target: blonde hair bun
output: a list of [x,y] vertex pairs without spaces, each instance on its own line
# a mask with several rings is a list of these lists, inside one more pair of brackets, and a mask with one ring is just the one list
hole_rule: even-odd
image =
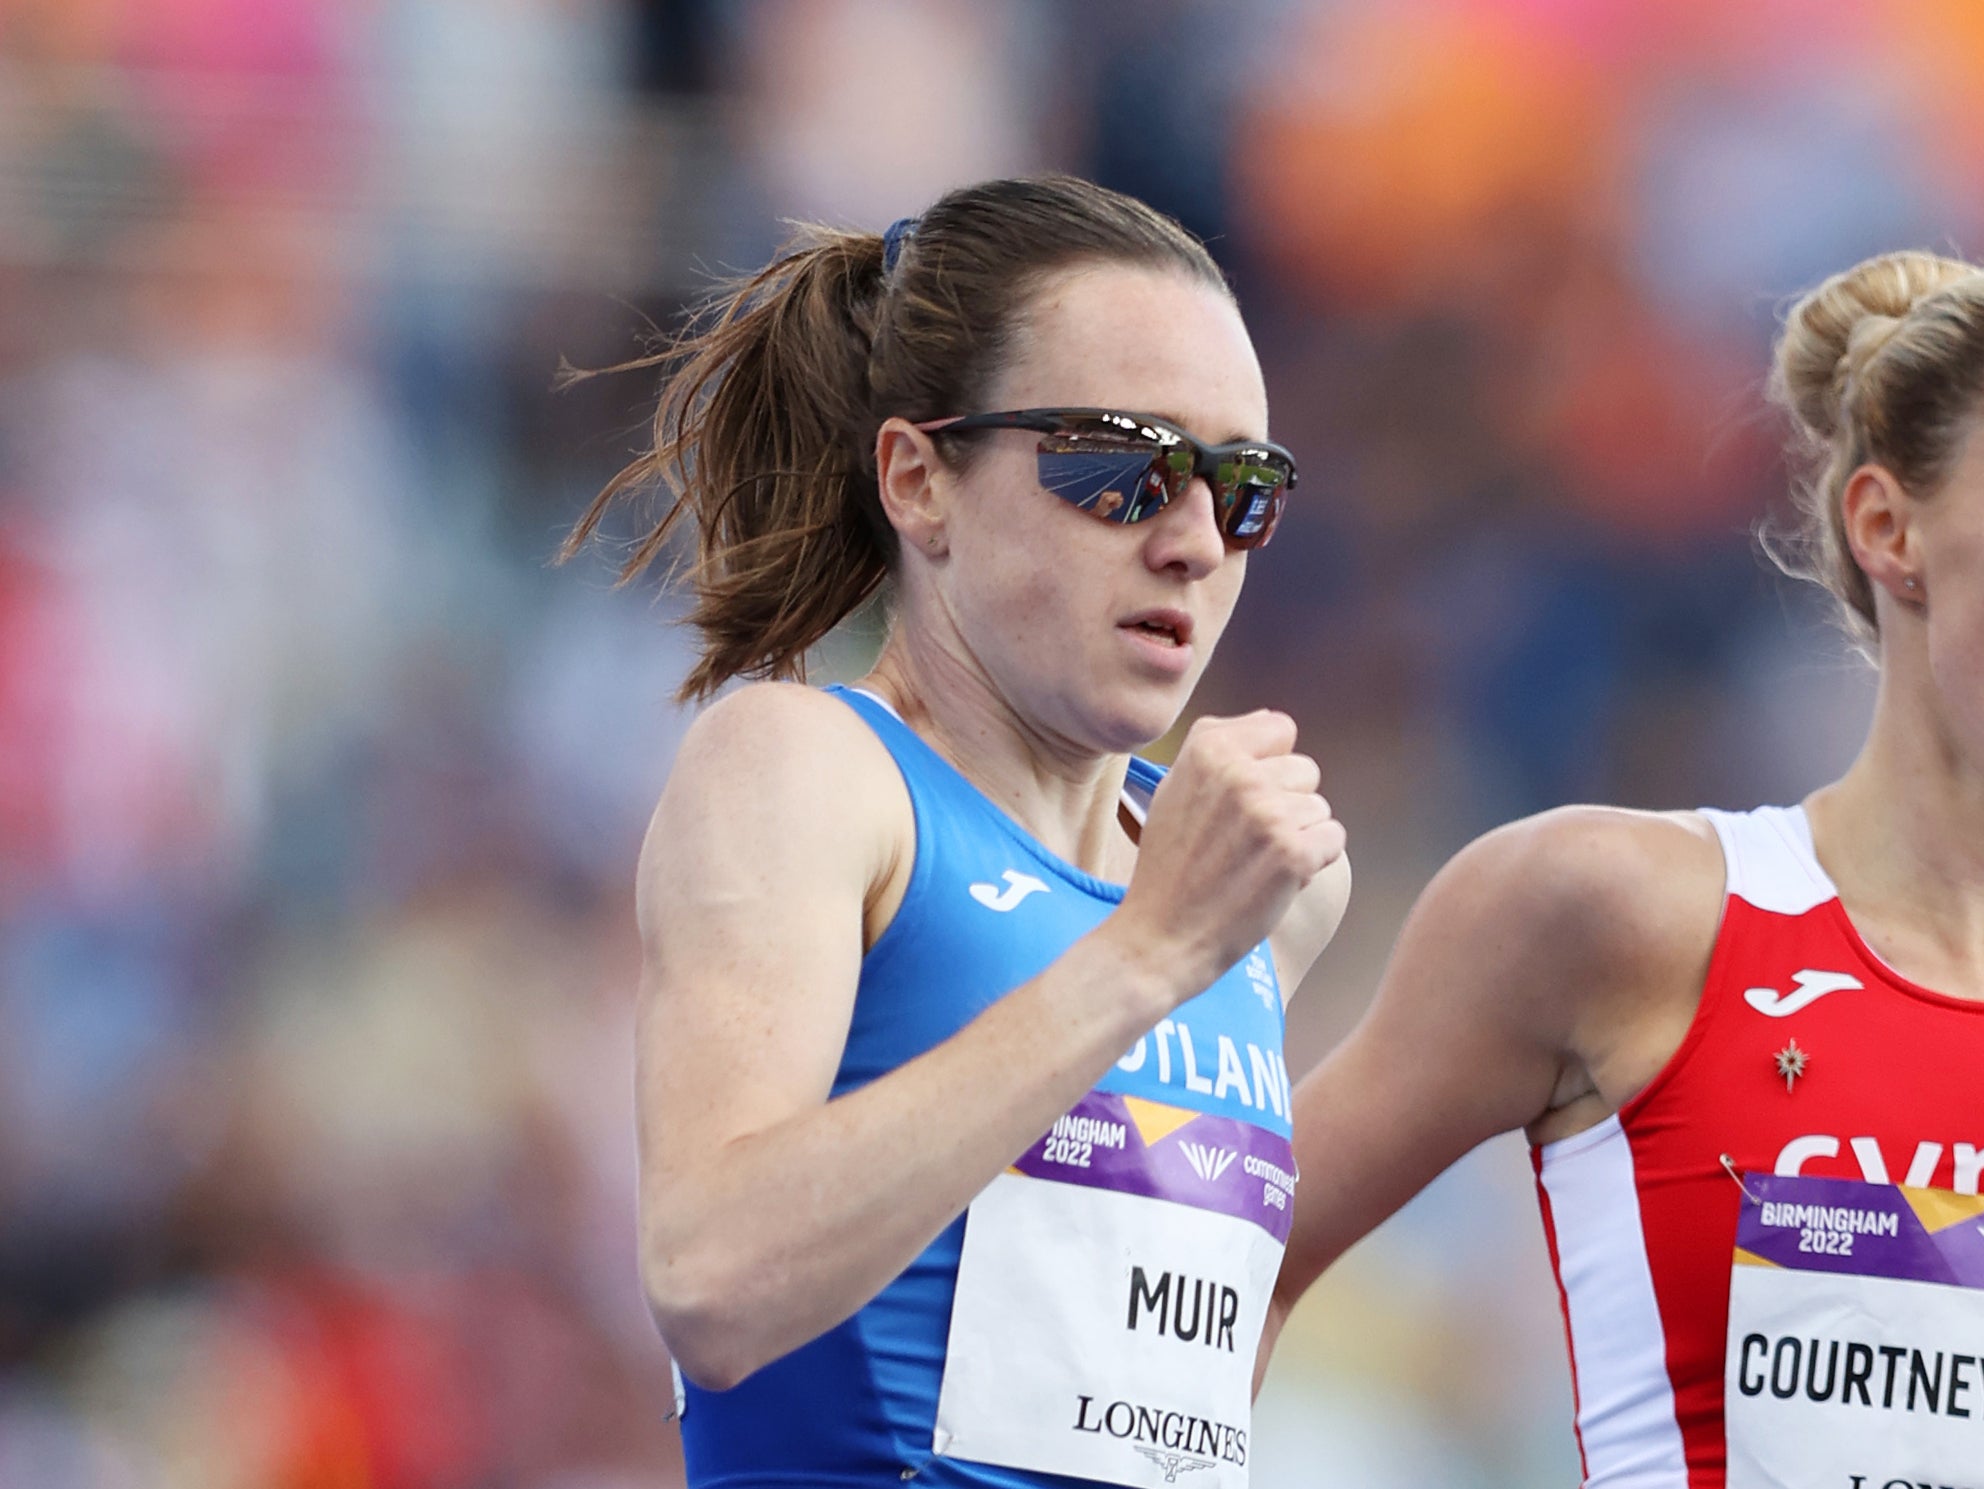
[[1775,349],[1769,394],[1794,422],[1791,455],[1799,529],[1769,549],[1782,568],[1827,587],[1846,608],[1851,626],[1864,639],[1872,639],[1877,625],[1871,585],[1852,557],[1839,502],[1852,472],[1869,462],[1887,467],[1910,492],[1927,497],[1941,484],[1984,394],[1984,269],[1963,260],[1915,249],[1879,254],[1830,277],[1791,306]]
[[1806,429],[1823,438],[1837,432],[1843,397],[1854,375],[1886,346],[1907,315],[1925,298],[1979,271],[1968,263],[1921,251],[1909,250],[1882,254],[1835,274],[1800,299],[1788,314],[1775,357],[1775,382],[1782,402]]

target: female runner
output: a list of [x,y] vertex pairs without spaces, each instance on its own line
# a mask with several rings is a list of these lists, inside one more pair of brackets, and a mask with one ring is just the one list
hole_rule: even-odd
[[1287,1224],[1290,1171],[1281,1003],[1335,928],[1348,889],[1343,841],[1287,717],[1267,712],[1194,724],[1167,776],[1129,753],[1173,727],[1228,620],[1252,549],[1268,538],[1296,471],[1269,440],[1263,379],[1231,293],[1199,243],[1143,204],[1068,178],[962,188],[885,236],[819,231],[724,300],[671,351],[654,448],[611,484],[572,536],[581,541],[616,494],[665,481],[678,499],[627,565],[638,572],[686,512],[700,536],[692,588],[705,651],[684,692],[705,695],[736,676],[793,676],[805,650],[889,579],[894,620],[876,668],[852,690],[767,681],[729,692],[691,728],[653,819],[638,874],[645,958],[638,1050],[643,1274],[655,1318],[688,1383],[683,1435],[690,1482],[699,1485],[961,1485],[1245,1483],[1250,1375]]
[[1297,1091],[1297,1148],[1306,1181],[1268,1336],[1319,1271],[1462,1153],[1493,1133],[1525,1127],[1567,1320],[1586,1484],[1644,1489],[1859,1489],[1984,1483],[1984,1094],[1984,312],[1984,271],[1928,254],[1898,252],[1838,274],[1794,307],[1778,344],[1773,385],[1808,460],[1800,500],[1817,569],[1878,653],[1881,687],[1868,741],[1847,774],[1790,808],[1660,814],[1568,808],[1501,828],[1467,848],[1432,882],[1409,918],[1369,1015]]

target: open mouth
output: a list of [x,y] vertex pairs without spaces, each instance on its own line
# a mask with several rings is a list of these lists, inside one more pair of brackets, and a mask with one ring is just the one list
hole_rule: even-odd
[[1123,628],[1147,637],[1158,644],[1170,647],[1183,647],[1191,641],[1192,623],[1190,617],[1180,612],[1161,610],[1137,615],[1122,623]]

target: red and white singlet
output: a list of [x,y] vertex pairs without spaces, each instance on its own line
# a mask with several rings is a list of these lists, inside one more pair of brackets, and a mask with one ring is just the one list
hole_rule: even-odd
[[1743,815],[1704,811],[1722,843],[1727,875],[1723,914],[1698,1012],[1680,1047],[1648,1087],[1598,1127],[1533,1151],[1544,1225],[1564,1304],[1586,1486],[1598,1489],[1724,1489],[1724,1393],[1732,1261],[1743,1191],[1733,1173],[1792,1174],[1978,1193],[1984,1166],[1984,1002],[1939,994],[1900,977],[1865,946],[1816,858],[1803,809],[1764,808]]

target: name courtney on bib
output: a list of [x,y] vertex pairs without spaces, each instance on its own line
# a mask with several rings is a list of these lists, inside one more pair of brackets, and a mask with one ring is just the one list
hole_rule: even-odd
[[[967,1222],[933,1445],[940,1454],[1151,1489],[1180,1482],[1239,1489],[1247,1483],[1251,1379],[1256,1350],[1291,1218],[1295,1171],[1289,1135],[1253,1120],[1101,1088],[1091,1092],[972,1203]],[[1243,1110],[1254,1105],[1252,1089],[1204,1105]],[[1157,1071],[1143,1069],[1134,1084],[1152,1090]]]
[[1939,1489],[1984,1489],[1984,1197],[1839,1179],[1747,1174],[1734,1256],[1725,1386],[1729,1489],[1872,1489],[1929,1484]]

